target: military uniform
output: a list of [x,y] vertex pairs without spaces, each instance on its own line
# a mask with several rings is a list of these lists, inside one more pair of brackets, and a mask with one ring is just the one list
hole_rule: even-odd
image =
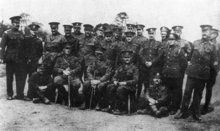
[[[210,77],[210,70],[211,68],[215,69],[214,65],[216,61],[216,50],[214,44],[207,39],[201,38],[203,39],[198,40],[193,43],[193,52],[191,60],[191,65],[188,66],[186,70],[186,74],[188,75],[187,81],[182,103],[181,112],[177,114],[176,118],[183,118],[187,113],[188,108],[191,96],[193,90],[194,88],[193,103],[193,115],[194,119],[199,120],[200,106],[200,102],[202,97],[202,93],[205,86],[205,84]],[[209,25],[201,25],[202,31],[207,30],[209,30],[213,27]]]
[[[108,59],[102,58],[100,59],[96,58],[92,63],[92,64],[88,66],[87,71],[87,75],[88,77],[84,84],[83,89],[83,98],[84,102],[82,106],[82,109],[87,108],[88,106],[91,95],[91,91],[94,85],[91,85],[91,80],[100,80],[100,83],[96,85],[95,92],[95,94],[97,102],[97,108],[103,107],[105,105],[103,105],[106,98],[105,96],[106,92],[106,86],[108,85],[109,81],[111,78],[113,73],[112,68],[112,61],[111,63]],[[102,54],[105,51],[101,51]],[[100,49],[98,48],[96,52]],[[101,109],[96,109],[99,110]]]
[[166,38],[163,39],[162,37],[161,43],[162,47],[166,46],[167,44],[168,39],[167,38],[171,31],[170,29],[164,26],[163,25],[160,29],[162,35],[162,32],[166,32],[167,36],[166,34]]
[[[75,38],[79,40],[80,40],[84,37],[84,33],[78,32],[72,32],[71,35]],[[71,24],[73,24],[73,28],[77,28],[81,29],[81,24],[83,23],[77,22],[73,23]]]
[[[38,61],[41,57],[43,52],[43,45],[41,39],[40,40],[37,36],[33,35],[29,35],[31,36],[26,36],[25,38],[25,42],[27,45],[27,51],[28,65],[27,69],[28,67],[28,72],[27,72],[29,76],[29,78],[31,77],[32,73],[36,72],[37,70]],[[37,31],[40,26],[37,25],[33,23],[34,24],[29,25],[30,29],[34,31]],[[31,85],[29,85],[27,94],[28,98],[33,98],[32,93],[33,92],[29,89],[34,89],[29,86]]]
[[[16,82],[16,90],[17,94],[16,98],[21,99],[23,99],[24,95],[23,93],[26,79],[26,70],[27,64],[26,45],[25,43],[23,34],[16,29],[17,28],[12,28],[12,29],[5,31],[3,34],[0,46],[1,47],[0,54],[0,59],[3,59],[6,64],[6,79],[7,91],[8,99],[10,99],[11,101],[13,94],[13,78],[15,74]],[[9,18],[13,21],[17,21],[19,22],[21,17],[20,16]]]
[[[171,98],[171,103],[169,107],[170,113],[172,116],[180,108],[180,104],[182,99],[182,78],[183,80],[185,70],[187,66],[187,60],[184,54],[184,52],[181,48],[176,42],[174,45],[167,45],[166,48],[163,49],[162,59],[163,63],[163,68],[162,72],[163,76],[163,81],[169,90],[169,91]],[[172,35],[171,33],[170,35]]]

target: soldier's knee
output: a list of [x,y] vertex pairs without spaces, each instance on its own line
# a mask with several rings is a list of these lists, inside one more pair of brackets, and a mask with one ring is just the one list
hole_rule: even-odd
[[98,89],[100,92],[104,91],[107,85],[105,82],[102,82],[98,84]]
[[116,91],[116,86],[113,84],[109,84],[106,89],[107,89],[107,92],[112,93]]
[[85,92],[89,90],[91,86],[91,82],[89,81],[85,81],[83,86],[83,90],[81,91]]
[[71,84],[72,84],[73,87],[79,89],[81,85],[81,81],[78,79],[74,79],[76,80],[73,80]]
[[64,79],[60,76],[56,76],[54,79],[54,83],[57,84],[63,84],[64,83]]

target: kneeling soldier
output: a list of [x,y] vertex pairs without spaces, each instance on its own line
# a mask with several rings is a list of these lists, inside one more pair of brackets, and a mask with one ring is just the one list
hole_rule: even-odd
[[[72,48],[71,43],[69,43],[67,42],[63,50],[63,54],[59,56],[56,60],[55,67],[54,65],[54,70],[57,75],[56,77],[55,75],[54,82],[56,86],[57,84],[58,91],[60,91],[59,93],[63,95],[64,101],[65,99],[67,103],[67,93],[65,89],[63,88],[63,84],[70,84],[70,88],[71,100],[71,102],[74,97],[75,99],[77,94],[78,96],[78,91],[80,87],[81,83],[80,79],[79,78],[79,74],[81,70],[81,66],[79,61],[77,57],[73,56],[71,53]],[[71,83],[68,83],[69,82]]]
[[88,78],[87,81],[85,81],[83,88],[83,101],[84,101],[80,109],[84,110],[84,109],[88,108],[89,103],[89,99],[92,103],[92,100],[90,100],[91,94],[93,95],[94,93],[94,87],[95,89],[95,94],[97,101],[96,110],[99,111],[100,111],[103,106],[103,104],[105,97],[105,91],[111,77],[113,72],[112,71],[112,64],[109,60],[105,59],[103,54],[105,49],[103,48],[97,48],[95,52],[96,58],[94,62],[87,68],[87,74]]
[[168,91],[167,87],[162,84],[162,82],[161,77],[159,73],[156,73],[153,79],[151,84],[150,82],[149,88],[146,89],[146,94],[144,98],[143,98],[139,104],[139,105],[142,109],[144,106],[144,109],[142,110],[138,110],[137,113],[140,114],[144,114],[151,113],[151,114],[156,116],[157,117],[165,116],[168,112],[166,111],[168,110],[167,107],[169,104],[169,98]]
[[[113,77],[113,83],[115,83],[108,86],[109,94],[115,94],[112,92],[116,92],[118,98],[117,103],[116,111],[114,113],[115,115],[119,115],[126,114],[127,110],[126,110],[128,98],[128,94],[129,95],[135,94],[136,89],[136,85],[138,81],[139,72],[137,67],[131,62],[132,55],[132,51],[122,51],[123,64],[117,69],[114,76]],[[114,102],[111,103],[114,104]],[[113,101],[115,100],[110,100]],[[113,96],[112,98],[114,98]]]

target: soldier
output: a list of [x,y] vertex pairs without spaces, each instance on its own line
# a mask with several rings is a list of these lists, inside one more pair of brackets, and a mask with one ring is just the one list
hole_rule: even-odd
[[174,115],[180,107],[180,105],[182,98],[182,82],[184,77],[184,73],[187,66],[187,60],[186,58],[183,50],[177,42],[177,37],[179,37],[175,34],[171,33],[170,35],[169,33],[168,39],[167,46],[163,48],[162,53],[161,59],[163,62],[163,68],[162,72],[163,76],[163,81],[164,83],[167,87],[170,94],[171,100],[171,102],[169,106],[170,115]]
[[47,36],[45,40],[44,51],[45,49],[43,59],[43,64],[49,65],[51,66],[51,70],[52,72],[55,62],[55,61],[60,52],[62,51],[64,44],[66,41],[65,37],[58,32],[58,27],[59,23],[57,22],[52,22],[48,23],[50,24],[52,34]]
[[[215,83],[217,74],[219,69],[215,68],[218,70],[216,70],[212,68],[211,67],[210,74],[210,78],[207,83],[206,86],[206,92],[205,103],[204,105],[201,113],[204,114],[205,114],[211,111],[212,110],[214,110],[213,107],[209,107],[212,95],[212,89]],[[216,55],[218,63],[219,65],[219,43],[217,43],[216,39],[218,36],[219,30],[215,29],[211,29],[210,41],[213,42],[216,48],[217,55],[216,53]]]
[[178,40],[177,40],[181,48],[183,48],[186,56],[187,56],[187,58],[188,62],[191,54],[192,48],[189,42],[181,38],[181,37],[183,26],[173,26],[172,28],[175,34],[178,35]]
[[82,63],[82,67],[84,75],[84,78],[88,77],[86,75],[86,70],[88,66],[92,63],[93,60],[94,62],[95,56],[95,47],[96,49],[99,45],[99,44],[95,38],[93,37],[91,33],[93,29],[93,26],[89,24],[85,24],[84,27],[85,34],[83,38],[80,41],[79,54],[80,62]]
[[65,34],[64,36],[66,40],[66,41],[71,43],[73,48],[71,54],[72,52],[74,56],[78,57],[79,45],[79,40],[73,36],[71,35],[71,31],[73,26],[69,25],[62,25],[64,26],[64,30]]
[[[30,78],[32,74],[33,73],[37,71],[38,61],[42,55],[43,51],[43,45],[41,39],[40,40],[37,36],[37,32],[40,27],[40,26],[34,23],[33,23],[29,25],[31,35],[25,37],[25,41],[27,45],[27,52],[28,56],[27,54],[28,60],[28,73],[27,71],[29,78]],[[34,89],[30,87],[30,83],[28,86],[27,98],[32,99],[33,97],[32,90],[30,89]]]
[[104,39],[104,32],[105,28],[102,24],[98,24],[98,26],[97,24],[94,30],[96,34],[96,39],[98,42],[102,42]]
[[148,41],[148,39],[144,36],[143,35],[144,27],[146,26],[139,24],[137,26],[136,24],[137,34],[138,35],[133,38],[134,43],[136,43],[142,45],[144,45],[142,44]]
[[127,30],[128,31],[134,32],[135,26],[134,24],[126,24]]
[[[66,84],[70,85],[71,102],[73,102],[73,98],[74,100],[78,94],[78,90],[79,90],[81,83],[79,76],[80,77],[81,66],[79,61],[77,57],[73,56],[71,52],[72,50],[72,43],[67,42],[63,50],[63,54],[57,57],[56,62],[54,68],[54,72],[58,73],[57,74],[54,79],[54,82],[56,86],[60,92],[60,94],[62,94],[65,101],[67,102],[67,93],[63,87],[64,84]],[[71,83],[68,83],[69,82]]]
[[187,113],[190,100],[193,89],[194,89],[193,100],[193,118],[196,120],[200,120],[200,104],[203,90],[208,79],[210,79],[210,69],[212,68],[216,68],[213,66],[217,65],[216,58],[216,51],[215,46],[209,39],[210,35],[210,31],[212,27],[211,25],[201,25],[202,33],[202,39],[198,40],[196,40],[193,44],[193,52],[191,60],[186,70],[186,73],[188,76],[187,80],[184,94],[182,104],[181,102],[181,107],[180,112],[177,113],[175,117],[176,119],[185,118],[187,117]]
[[[156,28],[149,28],[147,29],[149,36],[149,41],[146,41],[143,45],[139,53],[140,55],[140,68],[139,66],[140,72],[140,82],[145,84],[144,85],[144,86],[146,90],[149,86],[149,83],[152,78],[153,78],[153,74],[156,72],[160,72],[160,65],[159,60],[161,52],[161,44],[160,42],[155,40],[155,36]],[[139,98],[142,90],[142,83],[140,87],[139,85],[137,97]]]
[[155,73],[153,78],[153,82],[151,83],[150,84],[149,88],[146,89],[146,93],[144,98],[140,101],[140,105],[138,106],[142,106],[143,110],[139,110],[138,109],[137,114],[147,114],[149,113],[159,118],[163,116],[166,116],[168,112],[168,108],[167,108],[170,102],[169,97],[168,90],[166,86],[162,83],[161,75],[159,73]]
[[15,74],[16,82],[16,89],[17,95],[13,98],[18,99],[24,99],[24,89],[26,78],[26,69],[27,65],[26,50],[26,45],[25,43],[23,33],[18,30],[20,26],[20,21],[21,17],[19,16],[15,16],[10,18],[13,27],[10,29],[4,32],[3,35],[0,46],[0,64],[5,63],[6,63],[6,75],[7,93],[8,97],[7,98],[8,100],[12,100],[13,92],[13,78]]
[[161,39],[162,37],[161,43],[162,41],[162,46],[165,45],[166,45],[167,40],[168,42],[167,38],[171,31],[170,29],[164,26],[163,25],[160,29],[161,33]]
[[[50,100],[52,102],[54,102],[54,97],[55,87],[53,83],[53,78],[51,77],[51,73],[49,71],[49,66],[42,64],[44,65],[39,65],[36,72],[33,73],[29,79],[28,82],[30,86],[29,86],[33,92],[33,103],[37,103],[42,102],[46,104],[50,104]],[[40,88],[40,86],[46,86],[46,88]]]
[[[111,62],[108,61],[110,60],[105,59],[103,55],[105,49],[103,48],[97,48],[95,52],[96,55],[96,59],[92,62],[92,64],[88,66],[87,71],[87,75],[88,77],[84,84],[83,89],[83,103],[80,109],[84,110],[84,109],[88,108],[89,104],[90,99],[91,95],[91,90],[93,95],[95,91],[95,95],[97,100],[96,110],[98,111],[102,110],[102,109],[104,106],[106,90],[106,86],[108,85],[109,81],[111,78],[113,72]],[[92,89],[93,88],[95,89]]]
[[80,39],[84,37],[84,34],[80,32],[82,23],[78,22],[74,22],[76,23],[72,23],[73,25],[74,32],[73,32],[70,34],[79,40],[82,40]]
[[109,112],[111,112],[110,110],[113,106],[116,96],[115,96],[117,93],[117,105],[116,109],[114,113],[115,115],[119,115],[126,114],[127,112],[126,106],[128,103],[127,104],[128,99],[128,95],[134,95],[136,90],[136,84],[138,83],[138,79],[139,73],[138,68],[131,62],[132,56],[133,51],[131,51],[126,50],[121,52],[123,59],[123,63],[115,72],[115,74],[112,79],[113,83],[114,84],[110,84],[107,88],[110,104]]
[[118,27],[114,27],[113,30],[113,42],[117,42],[115,43],[120,44],[122,40],[123,41],[124,41],[122,37],[122,28]]

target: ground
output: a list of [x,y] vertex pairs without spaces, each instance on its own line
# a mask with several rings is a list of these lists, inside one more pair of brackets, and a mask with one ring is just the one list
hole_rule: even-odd
[[30,102],[18,100],[14,100],[10,101],[6,100],[6,85],[5,81],[4,70],[1,69],[4,66],[0,66],[0,70],[0,131],[61,131],[71,131],[75,130],[90,131],[136,131],[142,130],[145,131],[161,131],[194,130],[194,131],[201,130],[208,131],[206,130],[215,131],[220,130],[220,89],[218,85],[220,85],[220,75],[217,79],[219,80],[214,87],[212,103],[216,110],[208,114],[201,117],[203,121],[197,122],[190,118],[183,120],[176,120],[171,116],[164,118],[158,119],[151,116],[145,115],[120,116],[116,116],[111,114],[99,112],[92,110],[88,110],[82,111],[76,108],[69,109],[67,107],[55,104],[48,105],[40,104],[34,104]]

